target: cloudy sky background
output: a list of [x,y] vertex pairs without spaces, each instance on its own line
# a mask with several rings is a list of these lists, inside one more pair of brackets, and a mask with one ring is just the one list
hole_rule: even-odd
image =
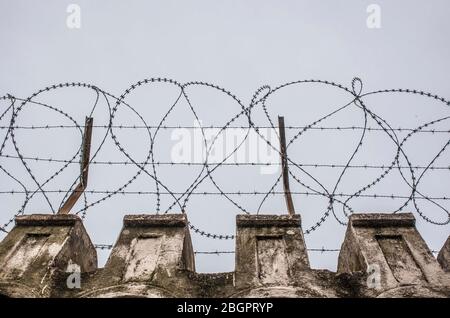
[[[150,77],[168,77],[180,82],[201,81],[213,83],[233,92],[247,107],[257,87],[264,85],[274,87],[287,82],[309,78],[333,81],[349,88],[355,75],[364,82],[363,93],[388,88],[421,89],[449,99],[450,61],[448,1],[376,1],[381,9],[381,29],[367,28],[367,8],[374,1],[47,1],[10,1],[0,0],[0,96],[8,93],[24,99],[45,86],[68,82],[87,82],[118,96],[133,83]],[[269,116],[276,122],[276,115],[285,115],[286,125],[306,125],[352,100],[351,95],[333,87],[307,84],[284,88],[267,100]],[[449,115],[449,107],[428,98],[403,94],[370,95],[364,100],[368,108],[382,117],[394,127],[413,127]],[[94,244],[113,244],[121,230],[123,214],[156,212],[155,196],[118,195],[88,210],[85,224]],[[361,131],[310,131],[288,148],[290,159],[298,163],[345,164],[359,139]],[[24,156],[70,159],[78,149],[81,139],[77,129],[16,130],[16,141]],[[223,197],[197,195],[190,199],[187,208],[188,217],[193,224],[212,233],[235,234],[235,217],[240,211]],[[242,110],[228,95],[207,87],[190,87],[187,92],[203,126],[223,125]],[[157,125],[179,94],[179,89],[173,85],[158,84],[141,87],[127,96],[126,102],[136,108],[149,125]],[[224,167],[215,170],[214,179],[224,191],[268,191],[279,174],[262,174],[259,167]],[[34,100],[56,106],[69,114],[81,125],[93,107],[96,97],[92,89],[59,89],[41,94]],[[368,133],[354,164],[389,165],[397,149],[384,133]],[[137,173],[136,166],[91,165],[88,190],[115,190]],[[415,134],[404,147],[413,165],[427,165],[448,140],[449,133]],[[308,248],[340,248],[346,229],[331,216],[320,228],[305,238]],[[183,191],[201,171],[201,167],[160,167],[158,177],[172,191]],[[130,155],[138,161],[144,161],[150,145],[147,132],[141,129],[113,131]],[[294,196],[295,208],[302,217],[304,230],[315,224],[328,206],[326,197]],[[43,107],[27,105],[16,120],[19,125],[71,124],[66,118]],[[420,191],[429,196],[449,196],[450,170],[431,171],[421,180]],[[415,212],[418,230],[432,249],[439,250],[450,232],[450,225],[437,226],[426,223],[410,205],[404,210]],[[347,173],[337,192],[353,193],[380,175],[380,170],[353,169]],[[197,270],[204,273],[234,270],[234,255],[197,255]],[[350,203],[355,212],[389,212],[399,207],[402,202],[389,199],[358,199]],[[170,130],[162,130],[155,141],[155,161],[170,161],[177,134]],[[363,126],[364,114],[354,105],[325,122],[323,126]],[[408,188],[399,173],[395,171],[369,193],[409,195]],[[185,100],[181,100],[167,118],[165,125],[194,125],[195,119]],[[199,251],[234,250],[234,241],[217,241],[193,235],[194,249]],[[24,196],[2,194],[0,220],[3,225],[20,207]],[[0,164],[32,189],[36,187],[17,159],[0,157]],[[72,164],[45,189],[66,189],[77,176],[80,167]],[[336,270],[337,253],[309,253],[312,267]],[[306,168],[331,191],[341,171],[337,169]],[[108,138],[96,160],[122,161],[127,159]],[[62,164],[44,162],[30,162],[30,167],[39,180],[46,178]],[[73,2],[81,7],[81,29],[71,29],[66,26],[67,8]],[[130,109],[120,107],[115,120],[116,125],[138,125],[143,123]],[[95,125],[108,125],[108,103],[101,96],[93,114]],[[283,196],[273,196],[261,208],[261,213],[286,213]],[[424,201],[418,205],[426,216],[440,222],[447,220],[449,214]],[[50,213],[51,209],[42,196],[37,195],[27,207],[26,213]],[[126,190],[133,191],[155,191],[151,178],[142,175]],[[239,196],[234,199],[251,213],[256,212],[262,197]],[[15,182],[0,171],[0,191],[22,190]],[[259,126],[270,125],[261,107],[256,107],[251,119]],[[98,147],[106,133],[106,129],[94,128],[92,150]],[[450,156],[447,150],[434,162],[436,166],[450,166]],[[309,185],[314,184],[292,165],[290,170]],[[217,191],[207,179],[198,191]],[[99,251],[99,264],[103,265],[110,251]],[[10,140],[3,154],[17,155]],[[305,191],[303,187],[291,180],[291,191]],[[49,196],[56,207],[63,196],[55,194]],[[249,124],[243,115],[234,122],[236,126]],[[448,130],[448,121],[443,121],[432,128]],[[172,203],[169,196],[162,199],[162,209]],[[299,130],[289,130],[286,137],[289,141]],[[94,201],[101,195],[90,195],[87,200]],[[0,121],[1,126],[9,125],[6,117]],[[1,113],[9,103],[1,101]],[[345,219],[338,206],[338,217]],[[448,210],[448,200],[441,205]],[[6,129],[1,129],[2,141]],[[81,201],[73,210],[82,207]],[[399,133],[401,140],[407,134]]]

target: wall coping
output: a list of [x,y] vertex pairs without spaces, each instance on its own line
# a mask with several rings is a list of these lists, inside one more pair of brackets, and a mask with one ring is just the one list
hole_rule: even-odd
[[155,214],[151,215],[147,214],[143,214],[139,215],[126,215],[123,220],[124,226],[129,227],[184,227],[188,224],[187,219],[185,214]]
[[30,215],[16,216],[15,221],[16,225],[21,226],[45,226],[49,225],[58,226],[74,226],[77,222],[81,222],[81,219],[77,215],[69,214],[56,214],[52,215],[46,214],[34,214]]
[[399,214],[355,214],[351,215],[349,220],[350,224],[354,227],[415,227],[415,216],[411,213],[401,213]]
[[291,216],[289,215],[236,215],[236,223],[237,227],[253,227],[251,228],[260,227],[271,227],[275,226],[280,227],[301,227],[301,218],[299,214]]

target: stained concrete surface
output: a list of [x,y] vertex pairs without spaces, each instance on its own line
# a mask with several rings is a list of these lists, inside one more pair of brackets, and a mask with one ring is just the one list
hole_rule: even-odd
[[[415,220],[412,214],[355,214],[350,217],[346,235],[340,252],[337,272],[310,268],[299,215],[238,215],[236,221],[236,260],[235,271],[227,273],[205,274],[196,273],[194,258],[187,217],[183,214],[165,215],[125,215],[123,228],[104,268],[97,268],[96,252],[79,218],[72,215],[30,215],[16,218],[16,226],[0,244],[0,295],[11,297],[243,297],[450,297],[450,276],[448,272],[448,240],[436,260],[415,227]],[[66,270],[73,264],[79,266],[80,289],[66,283],[79,273]]]

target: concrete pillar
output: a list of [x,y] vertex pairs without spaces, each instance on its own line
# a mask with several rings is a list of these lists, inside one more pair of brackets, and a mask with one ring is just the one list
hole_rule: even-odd
[[67,288],[65,278],[71,275],[66,270],[76,270],[78,265],[81,273],[96,271],[97,265],[97,256],[96,251],[80,219],[74,215],[36,215],[20,216],[15,219],[16,225],[0,244],[0,294],[10,297],[51,297],[54,290]]
[[188,273],[195,271],[194,255],[186,217],[184,214],[162,215],[127,215],[124,219],[124,225],[119,237],[104,268],[94,279],[89,282],[89,287],[79,296],[86,297],[126,297],[130,296],[149,297],[183,297],[187,293],[185,281]]
[[235,282],[237,288],[244,288],[273,285],[282,286],[292,285],[296,281],[298,276],[302,271],[309,270],[309,261],[302,231],[301,230],[301,220],[299,215],[290,216],[286,215],[237,215],[237,222],[236,251],[236,259]]
[[[360,271],[368,272],[367,287],[371,292],[385,296],[401,297],[411,292],[416,296],[435,296],[433,289],[435,287],[450,286],[448,278],[442,270],[433,255],[415,227],[415,218],[410,212],[400,214],[355,214],[350,217],[345,239],[339,255],[338,266],[338,273],[352,273]],[[394,289],[409,286],[409,291]]]
[[450,272],[450,236],[449,236],[439,253],[437,259],[439,263],[444,270],[448,272]]

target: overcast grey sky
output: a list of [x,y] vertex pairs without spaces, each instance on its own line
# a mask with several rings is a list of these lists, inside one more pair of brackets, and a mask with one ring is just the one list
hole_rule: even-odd
[[[168,77],[183,83],[196,80],[214,83],[231,91],[247,105],[256,89],[265,84],[275,87],[286,82],[310,78],[334,81],[350,88],[352,77],[359,76],[364,84],[363,92],[389,88],[421,89],[449,99],[450,62],[449,21],[450,1],[365,1],[361,0],[331,1],[236,1],[55,1],[0,1],[0,97],[8,93],[24,99],[43,87],[63,82],[87,82],[118,96],[133,83],[149,77]],[[305,125],[351,100],[351,96],[336,89],[323,86],[305,85],[282,90],[267,101],[272,120],[279,114],[285,116],[287,125]],[[373,95],[365,100],[369,108],[384,118],[394,127],[414,127],[449,114],[448,106],[419,96],[403,95]],[[88,210],[85,225],[94,243],[113,244],[121,230],[123,214],[131,213],[155,213],[155,197],[117,196]],[[300,163],[345,163],[359,136],[353,132],[310,133],[289,149],[291,159]],[[32,156],[70,159],[80,145],[76,130],[54,131],[15,131],[22,153]],[[195,196],[190,200],[187,209],[189,219],[200,228],[216,233],[234,234],[234,219],[239,210],[223,198]],[[241,110],[228,96],[206,88],[193,88],[189,92],[203,125],[222,125]],[[137,89],[127,99],[150,124],[157,125],[177,94],[176,88],[165,85]],[[278,175],[262,175],[258,169],[220,167],[215,176],[225,191],[269,189]],[[94,102],[96,94],[86,89],[66,89],[40,95],[37,100],[61,108],[81,124]],[[448,133],[414,137],[405,145],[413,165],[426,165],[448,140]],[[136,168],[93,165],[90,171],[89,189],[115,189],[136,173]],[[355,163],[390,164],[395,154],[395,148],[384,135],[370,136]],[[319,229],[306,237],[308,248],[340,248],[346,228],[330,217]],[[314,224],[326,208],[327,199],[299,196],[294,199],[297,210],[302,216],[304,230]],[[160,178],[174,191],[185,189],[199,171],[189,167],[161,167]],[[18,118],[18,125],[71,124],[59,115],[37,107],[27,107]],[[117,136],[135,158],[143,160],[150,144],[144,131],[117,131]],[[449,196],[450,170],[428,173],[421,186],[423,191],[432,196]],[[450,226],[434,226],[426,222],[416,213],[418,230],[432,249],[439,249],[449,234]],[[234,255],[200,255],[196,257],[198,271],[216,272],[234,270]],[[358,170],[347,175],[340,192],[354,192],[378,176],[374,171]],[[356,201],[352,206],[356,212],[389,212],[400,205],[386,199]],[[0,223],[4,224],[20,207],[22,196],[1,195]],[[193,235],[194,250],[234,250],[234,241],[216,241]],[[372,193],[409,194],[398,172],[378,186]],[[194,125],[194,119],[185,102],[180,104],[167,119],[166,125]],[[168,161],[174,144],[170,131],[163,131],[156,142],[158,161]],[[335,270],[338,254],[309,253],[312,267]],[[363,125],[363,117],[359,111],[348,111],[325,123],[329,125]],[[0,157],[0,164],[33,188],[33,184],[17,160]],[[66,26],[67,8],[71,2],[81,7],[81,29],[71,29]],[[54,189],[67,187],[77,175],[77,167],[72,165],[47,188]],[[366,22],[370,3],[381,7],[381,28],[368,28]],[[97,160],[126,160],[109,139]],[[286,213],[283,196],[270,199],[262,209],[263,213]],[[49,213],[50,209],[42,196],[36,196],[26,209],[26,213]],[[309,170],[330,188],[336,180],[339,170]],[[424,204],[420,209],[433,220],[445,221],[448,215],[430,204]],[[101,98],[94,114],[95,124],[108,124],[107,105]],[[43,178],[60,166],[37,162],[30,164],[38,177]],[[149,177],[142,177],[127,190],[154,191],[154,184]],[[124,109],[116,124],[139,124],[139,119]],[[0,191],[21,188],[0,172]],[[254,198],[236,198],[250,212],[256,212],[259,202]],[[261,108],[257,108],[253,117],[257,124],[268,125]],[[99,145],[106,131],[94,128],[93,148]],[[434,164],[449,167],[450,156],[447,150]],[[99,251],[100,265],[106,261],[109,251]],[[203,191],[216,190],[209,182],[201,186]],[[448,120],[433,127],[448,130]],[[16,154],[10,142],[3,153]],[[305,190],[293,182],[291,191]],[[241,116],[235,124],[246,125],[245,118]],[[9,124],[6,118],[0,121],[1,126]],[[296,132],[287,132],[289,140]],[[8,104],[2,101],[0,111]],[[1,141],[6,130],[0,130]],[[404,210],[414,211],[412,205]],[[448,209],[446,200],[442,205]]]

